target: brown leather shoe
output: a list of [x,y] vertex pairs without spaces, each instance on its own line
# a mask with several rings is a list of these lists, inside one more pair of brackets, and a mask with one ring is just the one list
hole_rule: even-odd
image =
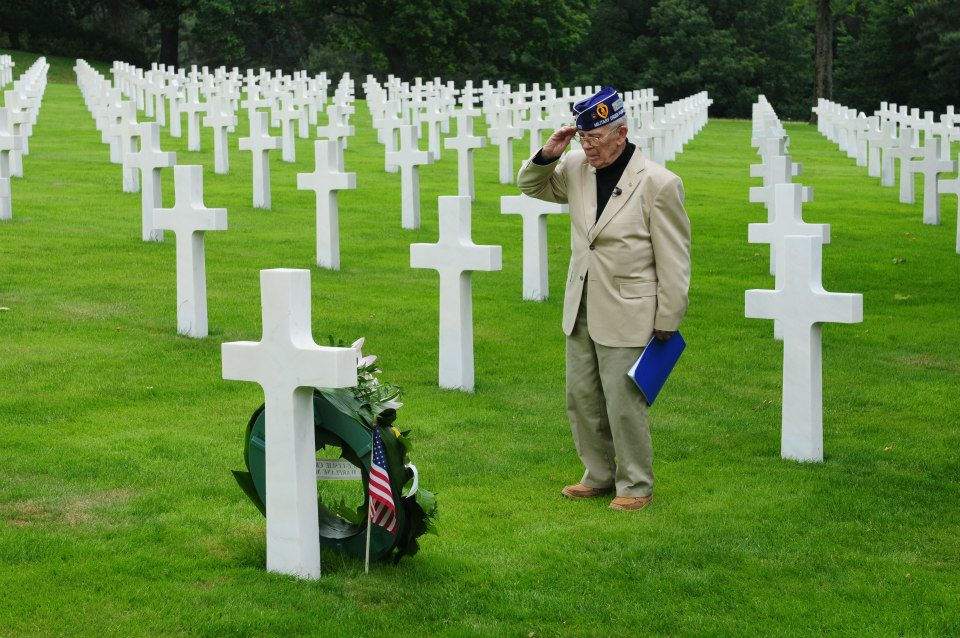
[[562,495],[568,498],[575,499],[582,499],[599,497],[613,492],[613,487],[603,488],[592,488],[577,482],[577,484],[565,486],[562,490]]
[[653,495],[646,497],[621,497],[619,496],[613,499],[610,504],[610,508],[615,510],[628,511],[640,510],[647,506],[653,499]]

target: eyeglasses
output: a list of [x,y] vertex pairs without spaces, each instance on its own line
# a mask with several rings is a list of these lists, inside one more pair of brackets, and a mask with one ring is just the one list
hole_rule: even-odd
[[595,146],[599,145],[607,138],[618,131],[623,126],[618,126],[618,127],[601,136],[591,135],[586,135],[582,133],[577,133],[575,136],[578,141],[582,144],[588,144],[591,146]]

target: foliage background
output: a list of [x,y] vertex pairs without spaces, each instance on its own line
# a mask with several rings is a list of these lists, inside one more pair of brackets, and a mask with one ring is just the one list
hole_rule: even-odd
[[[784,118],[807,119],[813,100],[814,0],[407,0],[93,0],[5,0],[0,5],[0,46],[102,60],[121,59],[145,66],[154,60],[201,65],[296,69],[337,74],[348,71],[360,79],[370,72],[382,79],[391,72],[409,80],[416,75],[454,80],[502,79],[513,83],[552,82],[555,86],[610,84],[622,89],[653,87],[666,102],[706,88],[715,100],[712,116],[747,116],[757,93],[765,93]],[[835,100],[872,113],[882,100],[943,112],[947,104],[960,104],[960,3],[954,0],[831,0],[835,19]],[[164,29],[179,36],[164,51]]]

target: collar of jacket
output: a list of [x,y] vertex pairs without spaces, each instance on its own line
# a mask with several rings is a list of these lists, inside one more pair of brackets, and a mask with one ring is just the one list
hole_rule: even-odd
[[[583,208],[583,222],[588,230],[587,235],[588,242],[592,242],[608,223],[619,213],[630,198],[642,179],[643,173],[646,169],[646,160],[639,148],[636,148],[617,185],[621,189],[622,194],[609,200],[599,219],[596,216],[596,188],[594,183],[584,189],[586,202]],[[586,180],[595,180],[596,169],[584,161],[585,172],[582,177]],[[591,220],[597,220],[594,225]]]

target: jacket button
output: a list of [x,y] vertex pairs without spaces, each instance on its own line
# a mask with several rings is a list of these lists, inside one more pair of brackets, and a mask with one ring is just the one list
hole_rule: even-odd
[[595,250],[595,246],[592,244],[590,244],[589,247],[590,251]]
[[580,281],[583,281],[584,279],[583,275],[582,277],[581,275],[579,278]]

